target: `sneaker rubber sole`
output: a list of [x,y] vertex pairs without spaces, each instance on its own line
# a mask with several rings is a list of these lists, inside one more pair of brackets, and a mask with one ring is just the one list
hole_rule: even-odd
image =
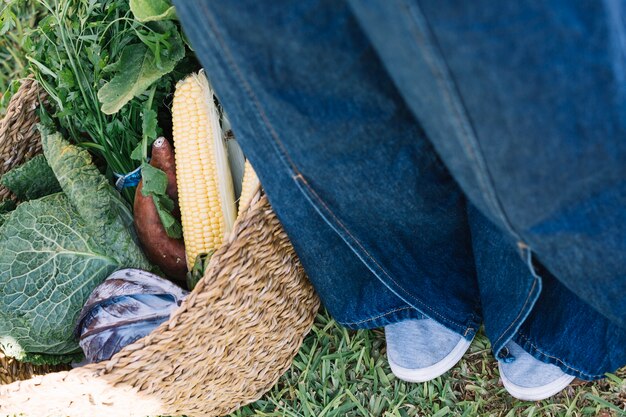
[[546,399],[558,393],[571,384],[571,383],[576,377],[566,374],[548,384],[536,387],[523,387],[516,384],[509,380],[503,372],[500,362],[498,362],[499,369],[501,378],[504,386],[511,396],[524,401],[538,401]]
[[403,381],[417,383],[426,382],[436,378],[442,375],[457,364],[471,345],[471,341],[462,338],[459,342],[452,350],[449,354],[440,361],[428,367],[416,369],[405,368],[394,363],[392,359],[388,356],[388,362],[394,375]]

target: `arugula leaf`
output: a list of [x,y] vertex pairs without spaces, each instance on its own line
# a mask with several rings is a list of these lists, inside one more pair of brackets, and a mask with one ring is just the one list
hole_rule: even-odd
[[61,191],[61,188],[52,170],[43,155],[37,155],[34,158],[4,174],[0,180],[1,183],[12,192],[21,200],[29,200],[38,198]]
[[153,200],[160,220],[167,234],[170,238],[179,239],[183,238],[182,231],[182,225],[171,213],[175,205],[172,199],[166,195],[152,195]]
[[122,266],[150,270],[151,266],[138,246],[130,230],[134,230],[131,224],[132,214],[117,192],[110,185],[105,178],[91,162],[91,157],[87,151],[70,144],[57,133],[51,134],[45,131],[41,133],[44,153],[64,192],[91,229],[90,233],[98,243],[107,248],[112,257]]
[[143,142],[141,142],[137,144],[137,145],[131,153],[130,158],[133,160],[138,161],[142,161],[143,159]]
[[114,114],[133,98],[145,92],[153,83],[172,71],[185,54],[184,44],[180,35],[171,22],[161,22],[158,26],[167,39],[164,41],[166,48],[159,51],[158,55],[150,48],[144,44],[137,44],[127,45],[123,50],[120,58],[116,75],[98,91],[98,98],[102,105],[100,110],[106,114]]
[[130,8],[137,20],[141,22],[175,19],[176,17],[174,6],[172,6],[170,1],[164,0],[130,0]]
[[78,351],[78,345],[73,335],[74,325],[81,308],[93,289],[120,265],[97,240],[91,237],[91,228],[64,194],[59,193],[20,204],[0,229],[0,345],[6,353],[19,359],[24,359],[27,353],[67,354]]
[[160,195],[165,195],[168,183],[167,176],[165,172],[148,164],[144,163],[142,166],[142,181],[143,179],[142,193],[145,197],[153,194]]
[[174,202],[166,193],[168,182],[167,176],[165,172],[148,164],[144,163],[142,166],[142,194],[145,196],[152,196],[153,201],[160,219],[169,237],[176,239],[182,238],[182,227],[180,223],[171,213],[175,206]]
[[142,140],[131,153],[131,159],[139,161],[144,161],[147,157],[147,150],[157,138],[157,131],[158,125],[157,114],[152,108],[145,108],[142,114],[142,129],[143,135]]

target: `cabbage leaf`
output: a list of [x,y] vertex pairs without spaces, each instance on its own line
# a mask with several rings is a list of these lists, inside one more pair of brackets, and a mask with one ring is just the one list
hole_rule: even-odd
[[107,180],[91,162],[91,156],[87,151],[71,144],[58,133],[51,134],[46,132],[42,132],[42,145],[45,156],[64,192],[90,228],[91,235],[98,243],[107,248],[112,257],[123,267],[132,267],[148,270],[152,268],[134,239],[132,223],[132,213],[117,191],[109,184]]
[[90,236],[88,225],[64,194],[59,193],[20,204],[0,229],[0,346],[7,355],[22,359],[27,352],[53,354],[65,354],[77,351],[79,347],[73,335],[74,325],[83,304],[94,288],[119,266],[106,249]]
[[16,195],[19,200],[29,200],[38,198],[62,191],[52,171],[46,161],[44,155],[37,155],[32,159],[19,166],[12,169],[1,177],[0,182],[3,185]]

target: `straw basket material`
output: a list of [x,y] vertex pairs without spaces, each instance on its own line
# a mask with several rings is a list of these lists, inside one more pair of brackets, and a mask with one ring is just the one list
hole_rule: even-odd
[[[12,97],[4,117],[0,122],[0,176],[16,166],[28,160],[41,151],[41,140],[36,125],[39,121],[36,111],[40,104],[45,102],[46,98],[45,92],[31,76],[24,80],[16,94]],[[0,185],[0,201],[13,197],[9,190]]]
[[288,238],[259,186],[247,209],[237,221],[232,232],[221,247],[213,255],[203,278],[172,316],[149,335],[126,347],[110,360],[67,371],[52,373],[0,386],[0,415],[103,417],[126,416],[214,416],[227,414],[244,405],[256,400],[269,390],[289,367],[313,321],[319,306],[319,300],[309,282]]

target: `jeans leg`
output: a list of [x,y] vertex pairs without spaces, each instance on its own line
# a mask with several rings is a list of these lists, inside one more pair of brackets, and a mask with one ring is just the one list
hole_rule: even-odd
[[[463,194],[442,164],[420,126],[409,111],[345,3],[323,0],[258,2],[254,1],[234,1],[219,3],[196,0],[177,2],[177,9],[185,30],[222,101],[244,150],[255,167],[271,202],[298,250],[306,252],[307,222],[301,225],[289,219],[302,207],[294,204],[286,190],[296,189],[307,201],[366,267],[386,288],[409,305],[470,339],[480,323],[478,295]],[[307,264],[317,288],[337,288],[337,293],[346,298],[354,297],[356,288],[341,293],[341,268],[316,278],[313,256]],[[328,305],[337,301],[321,292]]]
[[[501,355],[503,346],[512,339],[539,360],[559,366],[564,372],[586,380],[598,379],[626,364],[626,331],[613,324],[561,284],[549,271],[534,259],[528,250],[517,246],[515,241],[495,226],[475,208],[470,205],[468,211],[472,234],[472,240],[478,278],[485,329],[495,356]],[[518,294],[527,294],[527,298],[520,298]]]
[[397,87],[445,163],[472,203],[493,223],[517,241],[523,243],[567,289],[618,326],[626,328],[626,186],[626,50],[626,8],[623,1],[578,2],[565,0],[479,0],[468,2],[453,0],[392,0],[381,2],[353,0],[350,5]]
[[266,190],[272,189],[271,198],[272,206],[286,231],[309,277],[324,305],[336,321],[346,327],[356,329],[383,327],[388,324],[408,319],[415,319],[423,317],[419,312],[394,294],[366,267],[350,248],[324,220],[301,193],[287,171],[269,161],[274,159],[270,153],[262,156],[264,163],[255,165],[255,171],[265,179],[270,172],[271,180],[262,180]]
[[475,260],[480,293],[485,330],[492,344],[493,353],[497,356],[505,345],[517,332],[532,310],[542,290],[542,281],[540,277],[529,269],[530,255],[529,251],[522,251],[516,247],[515,241],[489,221],[475,206],[468,205],[468,217],[471,225],[473,252]]
[[597,311],[562,284],[542,264],[535,264],[537,273],[541,276],[543,284],[542,292],[533,309],[516,334],[514,340],[527,351],[540,360],[557,365],[565,372],[585,380],[602,379],[607,372],[613,372],[626,365],[626,330],[618,326]]

